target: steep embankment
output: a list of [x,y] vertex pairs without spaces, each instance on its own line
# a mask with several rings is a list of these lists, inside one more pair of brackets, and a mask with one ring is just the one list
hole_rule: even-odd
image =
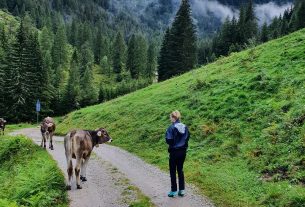
[[115,141],[114,143],[138,155],[147,161],[167,170],[167,152],[164,140],[164,132],[169,122],[168,114],[173,110],[178,109],[183,113],[183,120],[190,128],[192,135],[185,170],[187,180],[194,183],[219,206],[304,206],[305,200],[305,140],[304,136],[305,128],[305,90],[304,86],[305,76],[305,29],[282,38],[243,52],[234,54],[227,58],[222,58],[214,63],[176,78],[152,86],[131,94],[103,104],[85,108],[67,115],[59,126],[58,131],[62,134],[73,128],[89,128],[106,127]]
[[0,136],[0,181],[1,185],[0,192],[0,207],[33,206],[41,207],[52,206],[59,206],[63,207],[68,206],[67,193],[66,195],[65,188],[64,177],[54,161],[47,152],[36,145],[33,142],[26,138],[21,136],[16,137]]

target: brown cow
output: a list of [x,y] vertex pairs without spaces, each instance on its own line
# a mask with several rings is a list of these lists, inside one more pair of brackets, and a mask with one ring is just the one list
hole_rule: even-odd
[[5,126],[6,124],[6,120],[5,120],[2,118],[0,118],[0,130],[2,130],[2,134],[4,135]]
[[87,181],[86,176],[86,170],[89,159],[94,146],[98,147],[99,145],[107,142],[111,142],[112,140],[105,128],[101,128],[95,131],[89,130],[74,130],[68,133],[65,137],[64,142],[67,165],[68,180],[67,189],[71,191],[71,181],[73,174],[73,169],[72,158],[76,159],[76,165],[74,169],[76,178],[77,189],[81,189],[80,180]]
[[53,146],[53,137],[56,127],[54,120],[50,117],[46,117],[42,122],[40,126],[41,128],[42,139],[41,146],[42,147],[46,148],[46,140],[49,139],[50,139],[49,143],[49,147],[52,151],[54,149]]

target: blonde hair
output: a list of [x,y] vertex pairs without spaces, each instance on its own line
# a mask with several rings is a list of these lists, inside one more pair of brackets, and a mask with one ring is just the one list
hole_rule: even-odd
[[180,121],[181,117],[181,113],[177,110],[173,111],[170,115],[171,117],[177,120],[179,119]]

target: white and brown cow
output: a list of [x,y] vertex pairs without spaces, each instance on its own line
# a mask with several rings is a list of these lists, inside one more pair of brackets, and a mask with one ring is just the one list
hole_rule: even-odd
[[2,131],[2,135],[4,135],[5,126],[6,124],[6,120],[2,118],[0,118],[0,130]]
[[50,117],[46,117],[42,122],[40,126],[42,136],[41,147],[47,148],[46,147],[46,142],[49,138],[50,139],[49,143],[49,147],[52,151],[54,149],[53,144],[53,137],[56,127],[54,120]]
[[80,181],[87,181],[86,176],[86,170],[89,159],[94,146],[98,147],[99,145],[107,142],[111,142],[112,140],[105,128],[101,128],[94,131],[92,130],[74,130],[68,133],[65,137],[64,142],[67,165],[68,180],[67,189],[71,191],[71,182],[73,174],[73,169],[72,158],[76,159],[76,165],[74,169],[75,171],[77,189],[81,189]]

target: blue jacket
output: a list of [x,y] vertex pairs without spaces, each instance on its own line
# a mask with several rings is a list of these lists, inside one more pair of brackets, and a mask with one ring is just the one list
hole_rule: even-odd
[[172,150],[183,149],[187,149],[188,145],[188,141],[190,137],[190,134],[188,129],[186,125],[183,124],[178,120],[174,123],[167,129],[165,137],[166,137],[166,142],[169,146],[168,151],[171,152]]

